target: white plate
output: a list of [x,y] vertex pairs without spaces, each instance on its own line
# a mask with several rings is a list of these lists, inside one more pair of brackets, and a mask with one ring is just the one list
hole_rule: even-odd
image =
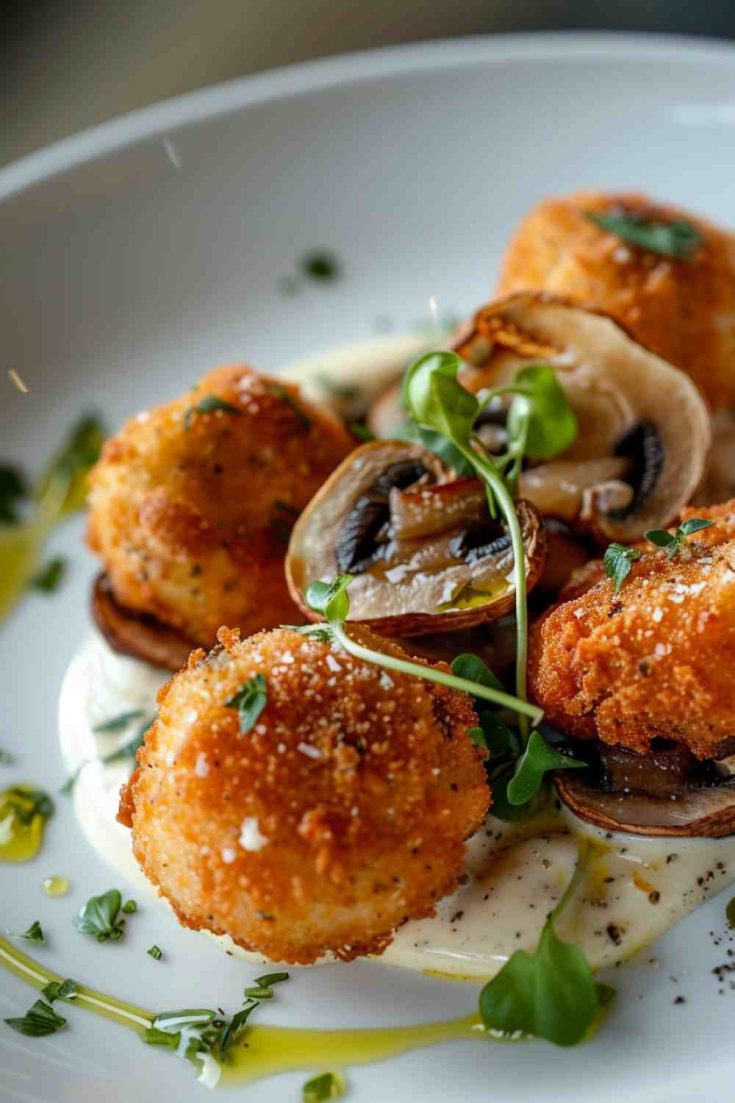
[[[500,250],[515,220],[540,196],[584,186],[640,187],[727,222],[735,222],[735,53],[727,46],[623,36],[553,35],[443,43],[354,56],[248,79],[152,108],[53,147],[0,172],[0,276],[4,367],[18,369],[33,391],[23,397],[0,378],[0,453],[36,469],[80,410],[99,408],[110,425],[143,406],[178,392],[213,363],[244,358],[267,370],[335,344],[371,337],[385,318],[399,331],[430,322],[428,299],[437,296],[440,313],[453,314],[478,306],[491,287]],[[571,1052],[536,1043],[517,1047],[455,1043],[350,1072],[353,1101],[544,1101],[623,1103],[728,1098],[734,1072],[735,993],[719,996],[711,970],[726,954],[708,935],[725,929],[722,897],[686,920],[655,948],[657,963],[618,972],[618,1005],[598,1039]],[[237,1006],[244,982],[254,974],[150,906],[134,918],[124,943],[97,945],[74,932],[70,917],[86,898],[116,882],[82,840],[68,804],[60,797],[44,851],[32,864],[0,867],[1,926],[18,930],[38,916],[50,932],[50,945],[37,955],[66,974],[148,1006]],[[52,600],[32,595],[0,632],[3,689],[0,744],[15,751],[19,765],[1,778],[28,778],[54,791],[64,777],[55,732],[56,699],[64,666],[87,630],[86,598],[94,566],[81,547],[81,522],[72,522],[53,542],[75,559],[69,580]],[[4,1101],[93,1099],[146,1103],[162,1093],[180,1103],[203,1097],[188,1068],[113,1025],[70,1010],[71,1029],[51,1039],[29,1040],[1,1030],[0,1093]],[[268,1018],[286,1024],[373,1025],[445,1018],[473,1009],[477,990],[367,963],[299,973],[268,1009]],[[329,246],[344,260],[344,279],[285,299],[276,285],[312,246]],[[252,1099],[297,1100],[304,1075],[292,1074],[236,1093]],[[31,1002],[31,990],[2,973],[0,1012],[17,1014]],[[52,872],[69,874],[75,891],[63,900],[46,900],[39,885]],[[166,948],[165,964],[144,954],[154,940]]]

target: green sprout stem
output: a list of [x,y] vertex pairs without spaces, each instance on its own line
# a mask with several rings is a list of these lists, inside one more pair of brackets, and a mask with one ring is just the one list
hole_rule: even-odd
[[351,638],[339,622],[330,622],[329,627],[334,639],[349,653],[360,660],[403,674],[444,685],[483,699],[516,712],[523,720],[530,719],[534,725],[538,724],[543,714],[542,710],[523,699],[519,699],[502,691],[467,680],[437,669],[397,658],[361,645]]

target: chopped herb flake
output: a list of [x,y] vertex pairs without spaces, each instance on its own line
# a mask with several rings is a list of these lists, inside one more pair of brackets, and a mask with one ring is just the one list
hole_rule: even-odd
[[267,704],[267,682],[265,676],[261,674],[257,674],[243,685],[240,690],[225,703],[225,707],[238,710],[241,734],[246,734],[251,731]]
[[147,954],[157,961],[161,960],[163,956],[163,952],[158,945],[154,944],[147,950]]
[[15,1031],[26,1036],[37,1037],[49,1035],[55,1033],[66,1025],[66,1019],[56,1013],[50,1005],[42,1000],[37,1000],[23,1017],[11,1018],[3,1020]]
[[17,939],[21,939],[37,943],[45,943],[46,940],[44,932],[39,921],[35,920],[25,932],[8,932],[9,936]]
[[37,574],[32,577],[29,584],[29,588],[46,593],[53,593],[58,589],[67,571],[68,562],[65,557],[57,556],[48,561]]
[[302,1103],[325,1103],[325,1101],[335,1100],[344,1096],[347,1090],[347,1081],[343,1074],[337,1071],[328,1071],[311,1077],[302,1087]]

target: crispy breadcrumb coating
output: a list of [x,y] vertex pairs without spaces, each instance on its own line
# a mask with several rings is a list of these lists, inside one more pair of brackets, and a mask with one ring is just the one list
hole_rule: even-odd
[[530,638],[529,687],[533,699],[544,708],[546,722],[572,737],[595,738],[642,752],[649,751],[652,739],[661,738],[686,745],[699,759],[730,753],[735,721],[735,499],[717,506],[683,510],[682,519],[695,516],[714,521],[713,526],[687,538],[684,547],[672,561],[649,545],[616,595],[599,562],[593,562],[566,591],[568,599],[551,608],[533,627]]
[[[482,824],[489,801],[482,754],[466,734],[477,721],[470,699],[464,694],[357,660],[328,642],[283,628],[240,641],[238,632],[220,630],[220,645],[206,657],[199,651],[160,693],[160,713],[139,753],[137,769],[122,794],[120,819],[132,826],[133,850],[145,874],[171,903],[184,925],[231,936],[241,946],[276,960],[310,964],[328,951],[343,959],[382,951],[403,921],[433,914],[436,902],[456,885],[464,870],[464,840]],[[224,704],[258,673],[267,679],[267,702],[252,731],[242,734],[237,712]],[[368,646],[402,657],[404,650],[356,626],[350,632]]]
[[[612,315],[637,341],[689,373],[713,405],[735,405],[735,236],[683,210],[657,202],[640,193],[615,193],[588,191],[542,201],[524,218],[506,250],[497,291],[500,296],[520,290],[543,290],[566,296]],[[704,241],[689,260],[671,259],[633,246],[594,224],[585,214],[623,211],[666,221],[685,220],[697,227]]]
[[89,546],[103,559],[117,602],[135,612],[150,613],[194,642],[211,647],[221,623],[237,626],[247,633],[300,618],[288,594],[283,566],[290,530],[301,510],[355,442],[332,414],[305,401],[295,386],[261,376],[246,366],[229,366],[212,370],[198,385],[178,399],[132,418],[107,444],[90,478]]

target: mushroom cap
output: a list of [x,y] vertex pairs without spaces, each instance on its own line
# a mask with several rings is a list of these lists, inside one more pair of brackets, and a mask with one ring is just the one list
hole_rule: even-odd
[[735,783],[727,782],[709,787],[694,788],[678,797],[658,797],[640,793],[606,792],[588,783],[573,771],[561,771],[555,777],[555,786],[559,798],[577,816],[606,830],[647,836],[722,837],[735,834]]
[[[286,561],[286,573],[292,598],[312,620],[320,619],[306,606],[305,595],[309,583],[351,573],[355,577],[350,589],[350,621],[368,624],[383,635],[408,637],[471,627],[510,613],[516,600],[512,577],[513,556],[508,536],[498,523],[491,522],[482,485],[474,480],[456,480],[437,457],[419,445],[400,441],[372,441],[359,448],[340,465],[309,504],[294,527]],[[531,504],[516,502],[526,552],[528,588],[534,587],[545,562],[545,536],[539,516]],[[407,473],[400,487],[387,485],[399,473]],[[396,537],[396,523],[403,524],[410,537]],[[377,555],[369,556],[374,540],[379,540]]]
[[173,673],[185,666],[190,655],[197,645],[172,628],[150,615],[137,613],[123,607],[116,600],[106,574],[100,574],[93,585],[91,603],[91,610],[96,626],[113,651],[136,658]]
[[[648,529],[668,524],[694,493],[704,474],[712,434],[709,410],[690,377],[632,340],[615,321],[601,313],[584,309],[567,300],[537,292],[521,292],[483,307],[454,347],[469,365],[462,377],[463,384],[474,392],[508,382],[522,365],[542,360],[552,365],[579,422],[577,441],[557,461],[573,461],[580,467],[578,523],[603,541],[632,542]],[[610,457],[627,460],[627,474],[590,484],[588,465]]]
[[[587,191],[543,201],[531,210],[521,222],[506,251],[497,288],[499,296],[520,291],[544,291],[570,297],[580,303],[606,312],[622,324],[634,338],[663,358],[688,372],[714,406],[735,404],[735,328],[731,323],[735,310],[735,236],[687,212],[638,193]],[[677,260],[651,253],[627,243],[589,220],[588,213],[629,213],[666,222],[684,220],[695,226],[703,241],[690,258]]]

